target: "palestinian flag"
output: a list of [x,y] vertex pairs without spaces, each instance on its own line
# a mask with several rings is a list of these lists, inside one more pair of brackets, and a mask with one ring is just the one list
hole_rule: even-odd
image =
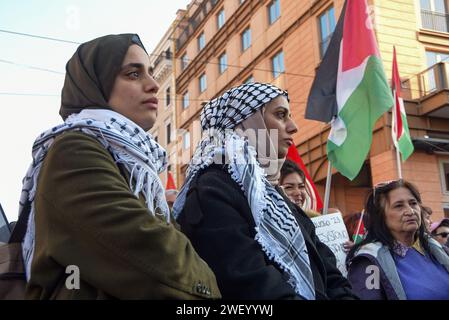
[[320,212],[323,207],[323,204],[319,194],[315,186],[313,181],[310,176],[299,154],[299,153],[294,144],[289,147],[286,158],[296,163],[300,169],[304,172],[306,180],[305,183],[306,190],[309,197],[305,200],[304,207],[307,209],[314,210],[312,211]]
[[395,104],[392,108],[392,136],[395,147],[397,148],[402,155],[402,161],[404,161],[414,152],[414,147],[410,137],[404,105],[403,100],[401,96],[401,83],[398,68],[396,56],[396,50],[394,46],[393,51],[392,83],[392,88],[394,99]]
[[343,175],[352,180],[357,176],[369,152],[372,140],[372,130],[377,119],[393,105],[393,100],[380,57],[370,16],[368,15],[366,0],[347,0],[332,38],[329,47],[317,72],[309,97],[306,112],[306,118],[327,122],[332,120],[332,126],[327,145],[327,155],[333,166]]
[[363,221],[364,211],[362,211],[359,221],[357,225],[357,229],[355,231],[353,235],[353,240],[354,244],[356,244],[362,241],[364,237],[365,233],[365,230]]

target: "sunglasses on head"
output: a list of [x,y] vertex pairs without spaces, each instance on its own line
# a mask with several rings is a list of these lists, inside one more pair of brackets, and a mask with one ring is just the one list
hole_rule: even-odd
[[375,190],[389,185],[392,183],[400,181],[402,179],[396,179],[394,180],[390,180],[382,182],[379,183],[373,186],[374,191]]
[[441,236],[443,238],[447,238],[449,236],[449,232],[442,232],[435,235],[437,236]]
[[381,188],[385,187],[393,183],[400,181],[402,179],[397,179],[395,180],[390,180],[382,182],[379,183],[373,186],[373,201],[374,201],[376,194],[376,190],[377,190]]

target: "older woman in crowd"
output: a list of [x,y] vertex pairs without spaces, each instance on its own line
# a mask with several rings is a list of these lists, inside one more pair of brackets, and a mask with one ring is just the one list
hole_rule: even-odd
[[398,180],[377,185],[369,195],[365,205],[367,237],[351,250],[348,256],[348,277],[356,293],[363,299],[385,299],[389,300],[402,299],[449,299],[449,259],[439,243],[428,236],[425,225],[422,220],[421,205],[421,197],[417,189],[410,183],[404,180]]

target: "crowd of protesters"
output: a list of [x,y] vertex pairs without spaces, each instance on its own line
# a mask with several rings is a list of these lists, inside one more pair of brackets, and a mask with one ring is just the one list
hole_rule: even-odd
[[[346,278],[337,268],[335,255],[317,236],[311,218],[322,215],[307,206],[309,195],[305,187],[305,175],[293,162],[286,160],[287,149],[292,145],[297,128],[291,117],[288,93],[274,86],[264,83],[248,83],[230,89],[206,104],[201,113],[202,137],[187,168],[186,180],[179,192],[165,191],[158,174],[166,169],[166,152],[148,132],[156,120],[158,86],[151,74],[149,56],[136,34],[107,35],[81,45],[68,62],[60,112],[64,122],[39,136],[33,145],[33,162],[25,177],[21,200],[20,215],[30,215],[22,245],[27,285],[25,298],[32,299],[292,299],[320,300],[335,299],[449,299],[449,218],[431,223],[432,209],[423,204],[419,190],[407,180],[397,180],[376,185],[368,194],[363,212],[344,215],[349,237],[346,245],[348,274]],[[80,287],[75,290],[66,287],[67,265],[76,265],[80,271]],[[362,242],[350,241],[362,219],[365,230]]]

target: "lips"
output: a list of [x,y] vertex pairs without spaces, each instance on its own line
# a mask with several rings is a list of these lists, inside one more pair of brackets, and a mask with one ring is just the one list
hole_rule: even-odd
[[147,99],[142,102],[142,104],[147,105],[152,108],[157,110],[158,100],[156,97],[152,97],[152,98]]
[[285,139],[285,140],[290,147],[293,143],[293,139],[289,138],[290,139]]

